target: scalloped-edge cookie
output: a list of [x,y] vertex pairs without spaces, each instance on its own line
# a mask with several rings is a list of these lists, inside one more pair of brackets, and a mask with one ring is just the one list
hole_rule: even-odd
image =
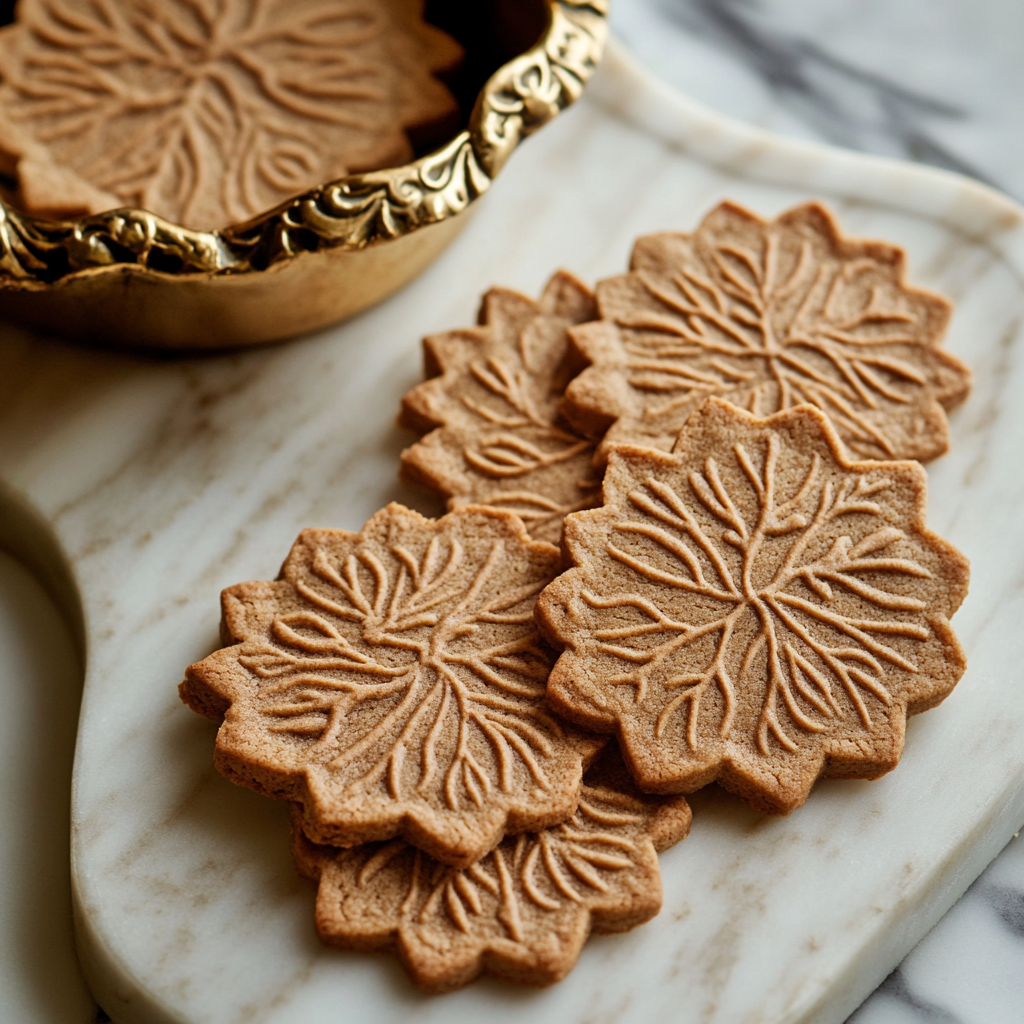
[[301,830],[301,815],[293,817],[293,846],[300,871],[317,882],[316,925],[323,942],[348,949],[395,952],[416,984],[430,992],[451,991],[486,973],[518,984],[547,985],[562,979],[573,968],[589,933],[626,931],[654,917],[661,907],[662,891],[657,853],[686,838],[692,816],[684,797],[650,797],[636,790],[613,747],[586,774],[578,810],[569,821],[540,832],[508,837],[485,858],[463,870],[441,864],[401,839],[344,850],[311,843]]
[[421,134],[457,123],[456,99],[432,72],[450,69],[462,56],[460,44],[423,20],[423,0],[222,0],[217,4],[174,0],[18,0],[14,23],[0,31],[0,169],[18,176],[22,205],[33,214],[66,218],[133,205],[195,230],[216,230],[246,220],[293,196],[350,173],[406,163],[414,155],[406,129]]
[[594,318],[595,308],[590,289],[563,270],[552,277],[538,302],[509,289],[493,288],[483,297],[479,327],[441,333],[424,339],[425,369],[429,379],[404,395],[400,423],[427,436],[402,452],[402,478],[445,495],[449,508],[476,503],[505,509],[521,516],[534,539],[558,543],[564,514],[600,504],[600,479],[591,466],[595,444],[574,431],[558,413],[567,384],[582,366],[568,342],[567,328]]
[[297,540],[276,582],[243,583],[222,592],[224,648],[189,668],[180,689],[182,699],[200,713],[223,720],[216,741],[215,765],[230,779],[264,793],[303,804],[305,831],[317,841],[344,846],[401,836],[445,863],[466,867],[490,851],[505,834],[536,830],[566,820],[578,803],[584,758],[594,741],[552,716],[545,699],[545,683],[555,656],[539,636],[532,614],[538,592],[559,572],[559,550],[529,538],[521,521],[511,513],[483,508],[458,510],[434,521],[393,503],[373,516],[358,535],[340,530],[305,530]]
[[799,206],[769,222],[728,201],[714,209],[692,235],[662,232],[636,241],[630,272],[598,283],[596,293],[600,320],[569,332],[582,355],[592,364],[569,385],[563,409],[569,420],[588,437],[606,435],[597,455],[603,460],[611,444],[632,443],[669,451],[689,415],[714,395],[762,417],[807,402],[828,415],[854,458],[931,460],[948,450],[947,411],[967,397],[971,374],[959,360],[939,347],[953,308],[947,299],[905,284],[905,252],[887,242],[844,239],[828,210],[814,202]]
[[671,454],[627,445],[611,448],[604,485],[605,507],[566,518],[565,543],[575,566],[545,589],[538,603],[537,618],[550,641],[563,650],[547,684],[551,706],[589,728],[617,732],[629,768],[643,790],[687,793],[715,780],[758,808],[782,815],[801,805],[818,777],[876,778],[896,767],[903,748],[906,717],[933,707],[946,697],[965,670],[965,657],[948,621],[966,596],[969,571],[965,556],[925,527],[926,475],[917,462],[849,462],[828,419],[808,405],[761,419],[713,397],[688,421]]

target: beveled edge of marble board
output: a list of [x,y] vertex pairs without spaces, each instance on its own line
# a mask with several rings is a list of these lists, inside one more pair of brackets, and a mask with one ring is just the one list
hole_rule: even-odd
[[[788,139],[717,114],[649,74],[613,38],[602,66],[587,95],[612,113],[701,162],[738,177],[826,193],[929,218],[999,253],[1024,282],[1024,209],[1001,193],[951,172],[853,152],[826,145]],[[1024,789],[977,825],[969,869],[961,868],[955,880],[935,887],[938,896],[922,916],[924,927],[891,943],[889,953],[873,954],[877,984],[953,903],[994,856],[1019,823],[1014,816],[1024,814]],[[6,516],[11,497],[0,488],[0,543],[41,571],[47,586],[74,623],[76,605],[81,623],[81,603],[67,593],[75,575],[50,525],[26,505],[14,516]],[[137,1004],[127,1021],[139,1024],[178,1024],[118,961],[89,924],[87,908],[81,903],[76,869],[72,863],[75,926],[87,975],[100,992],[114,988]],[[851,985],[838,977],[825,981],[826,990],[785,1018],[785,1024],[840,1024],[875,986]]]

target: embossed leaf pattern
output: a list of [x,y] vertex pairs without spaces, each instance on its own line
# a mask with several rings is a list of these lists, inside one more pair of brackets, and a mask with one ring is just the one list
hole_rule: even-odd
[[16,24],[0,32],[0,148],[18,168],[24,201],[33,210],[69,215],[131,204],[190,228],[213,229],[246,219],[299,192],[352,171],[405,162],[412,154],[404,128],[427,124],[454,111],[454,99],[429,71],[452,64],[460,52],[457,44],[422,22],[418,5],[395,0],[19,0]]
[[310,843],[295,823],[296,856],[302,870],[318,879],[317,927],[324,941],[351,949],[397,948],[414,980],[427,990],[444,991],[466,983],[483,971],[524,983],[545,984],[558,980],[571,970],[590,931],[624,931],[655,915],[661,904],[661,885],[656,853],[685,837],[691,817],[684,799],[648,797],[634,789],[615,754],[588,775],[577,811],[568,821],[540,832],[505,838],[491,854],[464,870],[442,865],[402,840],[343,851]]
[[593,299],[585,285],[563,271],[552,278],[538,302],[506,289],[492,289],[483,300],[480,327],[432,336],[425,340],[427,371],[436,375],[404,396],[402,420],[408,426],[428,434],[402,454],[402,476],[446,495],[450,508],[471,504],[489,505],[519,514],[534,538],[558,543],[564,514],[600,503],[600,482],[590,465],[595,447],[559,417],[559,404],[575,370],[565,329],[594,317]]
[[903,251],[884,243],[844,240],[826,210],[814,204],[797,207],[770,224],[726,202],[710,213],[694,235],[658,234],[637,241],[630,273],[598,284],[597,297],[602,322],[574,330],[576,342],[593,365],[570,385],[565,412],[582,430],[595,434],[612,424],[601,451],[613,443],[634,442],[670,450],[687,417],[710,396],[719,396],[762,417],[807,402],[829,416],[847,447],[858,457],[931,459],[949,448],[945,410],[964,400],[969,387],[969,371],[938,346],[949,318],[950,304],[941,297],[905,286]]
[[553,656],[538,634],[532,615],[537,594],[558,572],[558,552],[552,546],[530,542],[516,517],[490,510],[458,511],[434,522],[394,504],[373,517],[360,535],[328,530],[306,530],[295,544],[279,582],[244,584],[224,592],[225,627],[235,643],[190,669],[185,686],[198,704],[209,690],[231,703],[218,738],[218,765],[229,775],[256,788],[303,801],[311,835],[341,845],[405,834],[447,863],[470,863],[493,846],[504,832],[544,826],[565,817],[574,805],[583,768],[577,735],[552,717],[545,704],[545,684]]
[[606,482],[607,506],[567,520],[567,539],[576,567],[545,590],[538,613],[556,643],[566,648],[549,681],[554,707],[600,728],[617,727],[641,786],[663,791],[689,791],[715,778],[768,810],[787,812],[803,801],[818,774],[873,777],[895,766],[902,747],[905,716],[940,702],[963,672],[963,655],[947,623],[966,592],[967,560],[923,526],[925,475],[915,463],[846,463],[825,419],[806,407],[762,421],[713,399],[687,424],[672,455],[635,448],[613,449]]

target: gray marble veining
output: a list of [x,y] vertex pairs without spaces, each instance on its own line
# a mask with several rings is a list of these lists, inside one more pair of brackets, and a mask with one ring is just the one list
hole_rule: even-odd
[[857,149],[929,163],[967,174],[1024,197],[1024,126],[1018,116],[1024,90],[1020,39],[1024,37],[1024,7],[1013,0],[646,0],[626,0],[613,9],[613,24],[621,37],[663,77],[688,95],[721,111],[769,129]]

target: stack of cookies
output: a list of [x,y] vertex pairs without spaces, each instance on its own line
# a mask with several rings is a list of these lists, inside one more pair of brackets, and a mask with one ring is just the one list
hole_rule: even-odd
[[479,326],[426,339],[427,381],[404,397],[401,421],[425,436],[402,455],[402,475],[446,496],[451,512],[436,521],[391,504],[358,533],[309,529],[299,537],[276,582],[242,584],[223,592],[223,649],[188,670],[181,697],[196,710],[221,722],[214,761],[227,778],[292,803],[294,849],[300,870],[318,882],[316,924],[323,941],[352,949],[393,949],[422,988],[447,991],[485,971],[519,983],[548,984],[569,972],[589,932],[629,929],[656,914],[662,898],[656,853],[685,837],[691,820],[684,795],[714,781],[769,814],[800,807],[818,777],[877,778],[899,763],[907,716],[937,705],[960,679],[966,662],[948,621],[967,593],[967,559],[925,526],[926,476],[916,459],[935,458],[949,445],[945,411],[967,396],[969,372],[939,346],[951,310],[946,300],[904,284],[903,253],[888,244],[844,240],[825,209],[807,204],[770,223],[724,203],[692,235],[660,234],[638,241],[629,273],[599,283],[595,295],[568,273],[555,274],[539,301],[497,288],[484,298]]

